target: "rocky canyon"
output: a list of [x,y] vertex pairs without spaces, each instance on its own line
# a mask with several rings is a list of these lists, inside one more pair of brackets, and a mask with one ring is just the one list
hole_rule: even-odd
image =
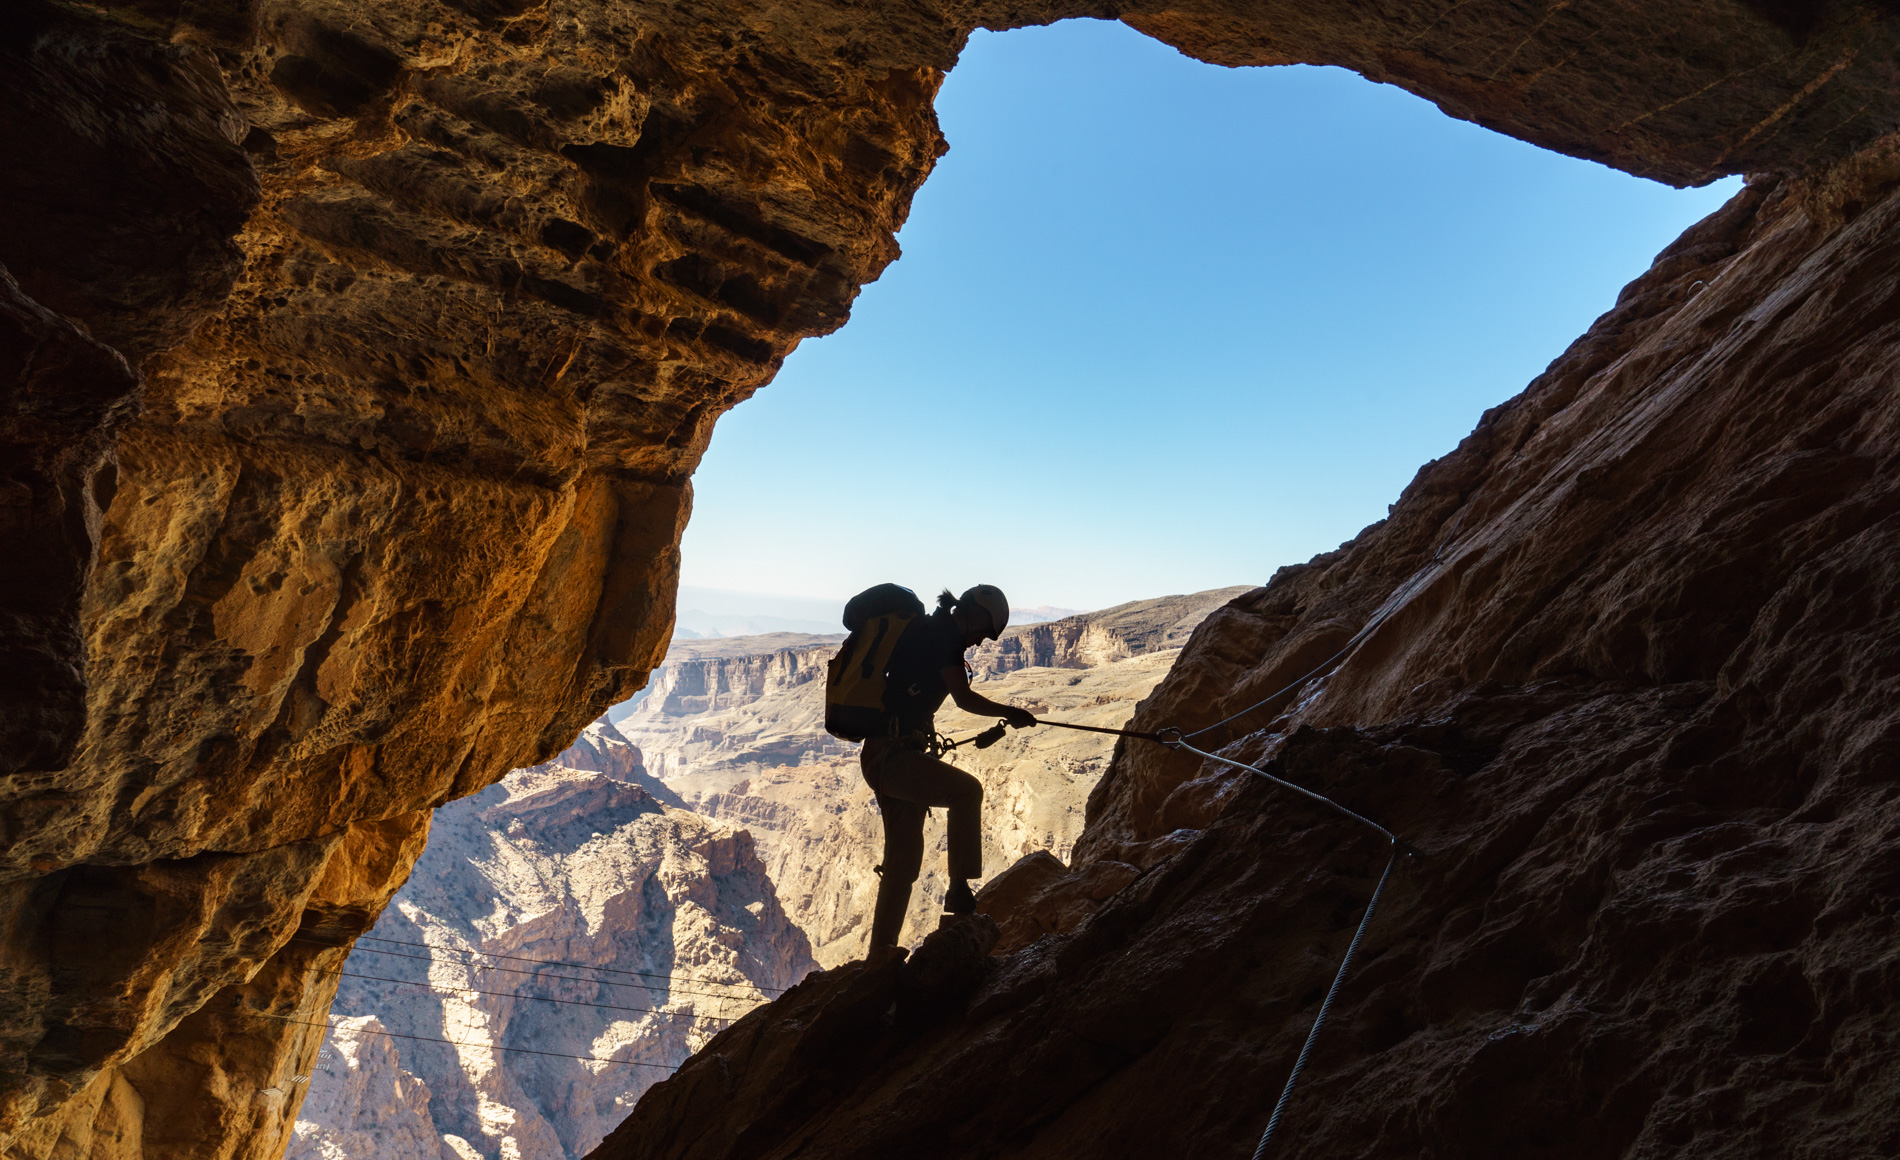
[[[721,1029],[819,968],[863,956],[880,839],[875,805],[846,747],[822,731],[822,672],[838,641],[778,636],[675,641],[650,690],[621,721],[627,732],[669,756],[653,763],[605,718],[559,756],[437,812],[429,845],[410,879],[339,970],[327,1044],[319,1053],[287,1156],[292,1160],[399,1156],[571,1158],[587,1153],[630,1111],[636,1099]],[[978,677],[985,692],[1081,723],[1120,725],[1165,672],[1194,624],[1245,588],[1151,600],[1010,632],[980,652]],[[985,783],[989,867],[996,872],[1030,853],[1065,858],[1081,828],[1083,801],[1106,767],[1112,739],[1100,734],[1051,730],[952,757]],[[936,927],[941,895],[942,819],[929,832],[936,866],[920,883],[907,926],[914,943]],[[806,933],[822,940],[815,962]],[[954,728],[989,723],[945,719]]]
[[318,1057],[287,1155],[295,1160],[417,1156],[433,1159],[582,1156],[622,1119],[640,1093],[733,1019],[792,986],[814,968],[804,935],[787,920],[748,836],[661,802],[644,787],[638,753],[602,722],[552,763],[514,772],[498,784],[438,811],[430,843],[407,884],[339,970],[330,1041]]
[[[1414,843],[1319,1049],[1281,1146],[1299,1155],[1883,1156],[1896,1150],[1893,945],[1895,416],[1900,16],[1879,2],[1237,4],[1218,0],[1079,3],[552,0],[16,0],[0,12],[0,479],[0,779],[0,1148],[11,1158],[275,1157],[290,1138],[343,961],[422,858],[432,811],[477,794],[534,795],[605,794],[641,834],[672,816],[648,788],[600,773],[502,777],[547,762],[663,659],[693,474],[718,416],[765,384],[796,342],[842,325],[943,147],[930,102],[969,33],[1079,17],[1118,19],[1213,65],[1340,64],[1520,139],[1677,184],[1746,173],[1747,189],[1668,249],[1551,368],[1411,484],[1382,523],[1208,616],[1134,718],[1141,727],[1215,728],[1196,745],[1330,793]],[[1133,740],[1108,761],[1065,861],[1035,859],[903,964],[851,965],[841,923],[815,945],[833,967],[715,1036],[601,1144],[600,1156],[1248,1155],[1384,853],[1251,773]],[[391,1087],[500,1148],[468,1069]],[[500,939],[507,899],[428,913]],[[730,829],[680,821],[648,850],[688,850]],[[764,817],[765,772],[717,791]],[[573,1076],[548,1088],[610,1115],[598,1089]],[[345,1050],[364,1068],[386,1064],[359,1021]],[[481,1013],[502,1045],[514,1013]]]

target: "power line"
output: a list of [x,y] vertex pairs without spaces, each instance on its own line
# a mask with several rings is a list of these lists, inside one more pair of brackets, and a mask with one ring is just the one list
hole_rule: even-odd
[[[608,980],[578,978],[562,975],[552,975],[486,964],[463,963],[464,967],[526,976],[532,978],[568,981],[597,986],[616,986],[650,991],[659,989],[646,984],[624,983]],[[727,1001],[747,1001],[753,997],[740,994],[723,994],[666,988],[673,993]],[[420,956],[359,946],[352,950],[391,957],[434,963],[441,961],[431,956]],[[320,943],[326,946],[335,946],[328,943]],[[533,963],[542,960],[525,960]],[[306,939],[302,941],[319,941]]]
[[[443,946],[438,944],[410,942],[367,935],[359,936],[358,942],[368,941],[442,952],[456,953],[612,974],[616,974],[672,982],[676,975],[625,970],[572,962],[509,955],[466,948]],[[770,987],[747,982],[734,984],[704,983],[700,985],[739,987],[749,986],[764,994],[782,994],[787,989]],[[292,936],[306,941],[334,947],[339,945],[306,936]],[[395,952],[379,951],[359,945],[355,948],[383,954],[395,954]],[[699,992],[680,992],[694,993],[713,998],[730,997]],[[416,958],[422,956],[398,956]]]
[[[535,979],[570,981],[592,986],[614,986],[652,991],[662,989],[649,984],[623,983],[610,980],[588,979],[562,975],[552,975],[480,963],[460,963],[464,968],[515,974]],[[749,1001],[753,996],[692,991],[669,987],[664,989],[674,994],[695,996],[724,1001]],[[366,953],[433,963],[442,961],[430,956],[420,956],[368,947],[356,947]]]
[[[513,1052],[588,1062],[657,1068],[672,1072],[678,1071],[677,1065],[668,1065],[638,1061],[607,1059],[591,1056],[579,1056],[506,1046],[474,1043],[437,1037],[412,1035],[387,1031],[373,1031],[366,1028],[353,1029],[352,1034],[372,1034],[381,1036],[486,1050]],[[244,1013],[296,1025],[318,1028],[331,1032],[337,1030],[332,1024],[303,1021],[248,1008]]]
[[[564,961],[540,959],[489,952],[466,948],[445,947],[427,943],[413,943],[367,935],[363,935],[359,941],[369,941],[434,950],[446,950],[455,952],[514,961],[525,962],[660,980],[672,981],[675,975],[625,970]],[[748,982],[735,984],[709,983],[703,985],[739,987],[748,986],[765,993],[783,993],[783,989],[766,987]]]
[[670,1011],[653,1008],[620,1006],[471,988],[439,986],[431,983],[396,979],[335,970],[314,972],[320,974],[334,974],[344,977],[419,987],[436,991],[480,994],[568,1005],[582,1006],[606,1010],[636,1012],[678,1016],[728,1024],[736,1021],[730,1018],[700,1015],[687,1011]]

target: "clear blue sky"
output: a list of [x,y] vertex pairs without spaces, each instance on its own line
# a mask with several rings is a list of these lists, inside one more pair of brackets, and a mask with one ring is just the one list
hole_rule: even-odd
[[721,420],[697,480],[697,505],[683,546],[685,584],[831,598],[889,579],[923,590],[995,582],[1018,604],[1092,608],[1141,597],[1267,580],[1276,567],[1331,549],[1380,517],[1423,462],[1452,450],[1486,408],[1515,394],[1589,325],[1672,238],[1735,192],[1738,179],[1684,192],[1538,149],[1445,116],[1427,102],[1334,68],[1223,69],[1199,63],[1115,23],[1075,20],[1047,28],[975,35],[937,105],[951,149],[918,196],[900,239],[905,255],[862,293],[846,328],[798,348],[774,383]]

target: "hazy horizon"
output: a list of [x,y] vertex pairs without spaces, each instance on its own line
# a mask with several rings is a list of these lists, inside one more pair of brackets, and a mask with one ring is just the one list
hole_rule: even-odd
[[[736,637],[778,632],[842,634],[842,607],[853,593],[841,593],[827,598],[681,584],[677,595],[675,635]],[[1032,623],[1100,610],[1052,606],[1045,604],[1027,606],[1012,600],[1012,624]],[[936,590],[908,584],[928,604]],[[1178,593],[1156,593],[1152,596],[1182,595]]]

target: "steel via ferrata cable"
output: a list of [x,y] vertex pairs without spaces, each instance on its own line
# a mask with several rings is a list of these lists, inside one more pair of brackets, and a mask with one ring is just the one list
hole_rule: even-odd
[[1388,842],[1390,854],[1365,910],[1304,1041],[1253,1155],[1254,1160],[1263,1160],[1280,1125],[1308,1059],[1373,918],[1386,885],[1401,853],[1417,858],[1423,855],[1383,826],[1337,802],[1255,766],[1193,746],[1187,741],[1222,727],[1294,691],[1314,679],[1329,676],[1347,661],[1352,653],[1415,594],[1428,571],[1436,565],[1451,537],[1449,533],[1427,564],[1412,575],[1348,641],[1330,657],[1273,694],[1190,734],[1170,725],[1154,731],[1108,728],[1040,720],[1036,723],[1143,739],[1255,774],[1273,784],[1376,831]]
[[1389,844],[1389,856],[1365,910],[1286,1080],[1267,1125],[1253,1154],[1253,1160],[1263,1160],[1282,1120],[1301,1075],[1375,913],[1391,872],[1402,852],[1418,857],[1418,853],[1386,828],[1324,796],[1267,772],[1259,767],[1196,748],[1182,740],[1178,730],[1163,729],[1160,744],[1253,773],[1278,786],[1331,809],[1378,832]]
[[1399,610],[1409,603],[1430,571],[1439,563],[1444,550],[1457,530],[1455,526],[1441,543],[1431,559],[1413,574],[1388,597],[1360,629],[1336,652],[1313,668],[1278,690],[1246,707],[1211,724],[1183,735],[1184,739],[1199,737],[1245,716],[1295,691],[1310,681],[1327,677],[1346,663],[1352,653]]
[[[1063,722],[1038,720],[1042,724],[1149,740],[1171,749],[1180,750],[1254,774],[1275,785],[1374,830],[1388,842],[1390,854],[1364,912],[1290,1072],[1252,1158],[1263,1160],[1284,1116],[1301,1075],[1374,916],[1391,873],[1401,853],[1419,858],[1422,854],[1385,827],[1327,797],[1252,765],[1189,745],[1186,738],[1196,736],[1257,708],[1264,701],[1192,735],[1170,726],[1153,732],[1077,725]],[[1376,626],[1376,618],[1332,659],[1340,658]],[[1315,669],[1287,688],[1295,688],[1320,670]]]

